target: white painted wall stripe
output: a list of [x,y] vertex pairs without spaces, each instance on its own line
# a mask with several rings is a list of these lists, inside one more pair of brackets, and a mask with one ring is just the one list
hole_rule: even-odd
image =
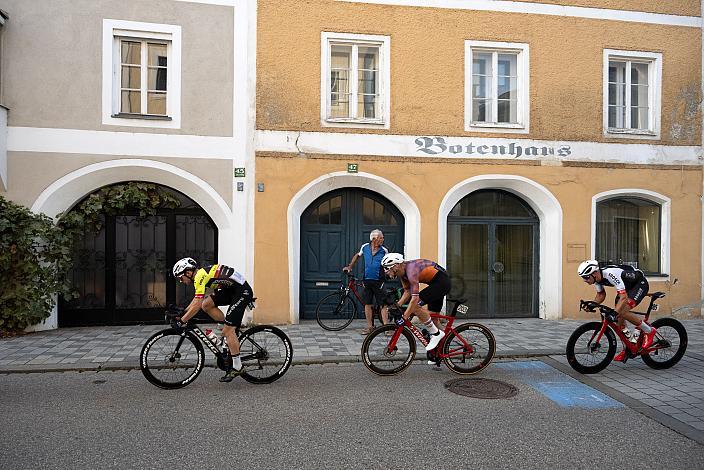
[[[572,141],[554,141],[512,138],[499,138],[337,133],[257,130],[253,142],[239,142],[250,134],[240,131],[242,138],[117,132],[44,128],[8,127],[7,151],[151,157],[163,157],[232,159],[235,166],[246,166],[248,176],[254,176],[253,148],[257,151],[391,157],[448,158],[543,161],[546,165],[563,161],[700,166],[704,165],[704,152],[701,146],[672,146],[647,143],[607,143]],[[253,196],[246,191],[234,196]],[[246,183],[250,187],[255,180],[247,178]],[[422,148],[438,154],[425,153]]]
[[[512,160],[539,160],[547,162],[574,161],[643,164],[669,164],[701,166],[704,162],[701,146],[669,146],[644,143],[633,144],[568,141],[552,141],[512,138],[497,138],[393,135],[272,131],[258,130],[257,135],[257,151],[351,155],[457,158]],[[422,148],[439,153],[435,154],[425,153]],[[539,155],[525,155],[537,150]],[[426,139],[431,139],[429,147]],[[503,149],[504,155],[499,154]]]
[[604,20],[634,22],[699,28],[702,24],[699,17],[652,13],[646,12],[559,5],[525,2],[520,2],[497,0],[476,0],[469,2],[465,0],[335,0],[340,2],[419,7],[515,13],[570,17]]
[[232,151],[235,140],[231,137],[219,137],[184,135],[96,131],[68,129],[19,127],[8,127],[8,151],[68,153],[106,155],[202,158],[221,159],[232,159]]

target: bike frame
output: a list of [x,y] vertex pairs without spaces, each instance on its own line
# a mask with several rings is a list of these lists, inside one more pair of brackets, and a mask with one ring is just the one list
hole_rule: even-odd
[[[451,351],[447,354],[442,353],[442,347],[449,333],[455,331],[452,327],[456,318],[457,310],[464,314],[468,308],[459,302],[457,302],[451,314],[447,315],[433,313],[429,314],[432,319],[442,319],[447,321],[444,331],[445,336],[434,350],[437,359],[442,359],[453,356],[471,354],[474,350],[471,345],[461,336],[456,334],[453,336],[461,341],[462,347]],[[404,327],[407,327],[421,344],[425,347],[429,343],[420,331],[414,326],[410,320],[403,318],[396,320],[397,327],[391,338],[387,347],[388,351],[393,351]],[[464,307],[463,311],[460,307]]]
[[[616,311],[604,305],[598,306],[602,320],[602,326],[598,333],[592,338],[590,342],[600,342],[607,328],[611,329],[621,341],[625,349],[631,357],[635,357],[639,355],[646,354],[669,346],[662,344],[660,340],[656,341],[648,348],[642,349],[643,338],[644,334],[640,333],[637,342],[633,343],[626,337],[618,326],[618,323],[608,320],[607,313],[612,313],[617,316]],[[648,321],[650,313],[655,305],[656,298],[649,294],[645,294],[651,298],[650,302],[646,313],[631,311],[633,313],[644,316],[643,321]]]
[[193,332],[206,346],[211,352],[217,356],[221,355],[226,351],[220,349],[217,345],[213,343],[197,325],[190,325],[188,329],[181,334],[181,338],[177,345],[176,350],[179,349],[188,331]]
[[[350,296],[350,290],[362,306],[364,306],[364,303],[360,295],[357,290],[356,286],[359,284],[363,287],[363,281],[357,278],[353,275],[351,273],[347,273],[348,281],[346,285],[343,284],[340,288],[345,294],[345,296]],[[373,316],[380,315],[381,310],[383,307],[382,305],[378,305],[375,301],[372,306]],[[344,299],[344,296],[343,297],[340,299]],[[382,287],[383,289],[383,282]],[[381,316],[380,319],[381,322]]]
[[350,291],[352,292],[359,302],[363,304],[360,294],[357,292],[356,285],[359,281],[360,284],[362,281],[357,279],[357,278],[350,274],[347,274],[348,280],[347,284],[345,286],[341,286],[341,290],[344,290],[348,296]]
[[[194,324],[188,324],[187,328],[181,333],[179,342],[177,344],[174,352],[178,352],[189,331],[193,333],[216,357],[223,357],[228,350],[227,348],[220,349],[214,342],[213,343],[198,326]],[[255,359],[260,359],[261,347],[260,345],[250,338],[250,342],[259,350],[253,354],[245,355],[241,355],[241,360],[245,361]],[[239,340],[240,332],[238,327],[236,333]]]

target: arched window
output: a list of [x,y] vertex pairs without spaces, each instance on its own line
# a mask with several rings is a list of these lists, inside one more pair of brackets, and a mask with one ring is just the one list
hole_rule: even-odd
[[596,227],[595,256],[599,261],[610,264],[627,264],[637,268],[648,274],[661,274],[661,229],[662,209],[660,204],[644,198],[632,196],[611,197],[596,203]]

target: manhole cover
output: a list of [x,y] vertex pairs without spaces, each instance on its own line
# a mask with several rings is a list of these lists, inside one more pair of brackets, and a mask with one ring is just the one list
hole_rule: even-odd
[[445,383],[445,388],[456,394],[475,398],[490,399],[510,398],[518,394],[518,389],[512,385],[498,380],[479,378],[464,378],[451,380]]

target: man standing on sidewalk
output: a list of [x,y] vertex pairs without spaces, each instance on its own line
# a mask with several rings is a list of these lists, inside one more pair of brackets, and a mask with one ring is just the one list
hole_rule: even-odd
[[[375,298],[378,305],[383,305],[383,276],[381,266],[381,261],[388,252],[387,248],[383,246],[384,236],[380,229],[375,229],[370,234],[370,242],[362,245],[358,253],[355,254],[349,264],[343,268],[343,272],[350,272],[353,267],[360,256],[364,257],[365,268],[363,281],[364,285],[363,299],[367,328],[361,331],[364,336],[373,330],[373,311],[372,309]],[[384,325],[388,323],[388,310],[384,305],[381,312]]]

